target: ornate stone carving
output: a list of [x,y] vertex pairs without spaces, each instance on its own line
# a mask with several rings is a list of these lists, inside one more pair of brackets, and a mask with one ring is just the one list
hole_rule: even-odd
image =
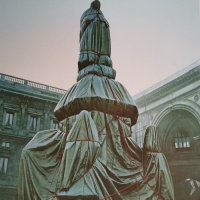
[[197,102],[199,99],[199,94],[196,94],[194,97],[194,101]]
[[49,113],[50,112],[51,104],[50,106],[51,103],[47,101],[45,101],[44,110],[45,113]]
[[154,118],[152,114],[149,116],[150,121],[153,121]]
[[5,102],[4,104],[3,104],[5,109],[16,111],[19,111],[19,106],[17,106],[17,105]]
[[34,115],[38,115],[38,116],[42,115],[42,111],[34,109],[35,108],[28,108],[28,113]]

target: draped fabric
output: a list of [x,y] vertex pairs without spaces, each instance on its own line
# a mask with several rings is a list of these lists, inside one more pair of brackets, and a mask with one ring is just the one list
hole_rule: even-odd
[[144,176],[149,185],[153,186],[154,190],[153,190],[151,198],[151,199],[155,199],[152,196],[156,196],[154,195],[157,194],[157,198],[160,199],[164,196],[164,199],[174,199],[174,193],[173,182],[171,177],[170,172],[166,158],[163,153],[161,153],[162,148],[162,144],[160,136],[157,132],[156,128],[155,126],[151,126],[147,128],[144,140],[143,151],[143,166]]
[[83,13],[81,20],[80,41],[80,52],[78,64],[79,71],[91,64],[96,64],[96,63],[105,65],[109,67],[112,67],[112,61],[110,58],[111,50],[109,25],[103,14],[100,10],[96,10],[96,9],[92,7]]
[[155,127],[149,127],[146,132],[143,151],[132,138],[131,127],[137,122],[138,112],[136,105],[130,95],[121,83],[115,81],[116,72],[112,68],[110,56],[110,40],[109,25],[99,8],[100,3],[96,0],[83,15],[81,19],[79,69],[77,83],[72,86],[61,99],[54,110],[54,114],[60,122],[58,130],[54,129],[38,132],[35,136],[26,146],[23,150],[20,162],[18,195],[20,200],[100,200],[108,199],[109,200],[155,200],[159,199],[168,200],[174,200],[173,185],[167,162],[164,155],[161,152],[161,141]]
[[62,200],[69,199],[108,199],[110,200],[123,199],[127,200],[132,199],[162,199],[169,200],[174,199],[173,189],[173,185],[168,166],[165,156],[161,152],[161,142],[154,126],[147,129],[144,145],[144,150],[141,150],[137,144],[131,139],[130,119],[122,118],[117,119],[110,115],[96,111],[88,112],[83,110],[79,115],[73,116],[63,120],[60,124],[60,130],[52,130],[39,132],[28,145],[24,148],[23,153],[21,158],[19,180],[19,199],[22,200],[28,199],[33,200],[58,199]]
[[94,110],[117,116],[131,118],[131,125],[134,125],[136,123],[138,115],[138,111],[134,102],[132,98],[123,85],[116,81],[112,79],[108,79],[107,77],[103,76],[98,76],[94,74],[89,74],[85,76],[70,88],[62,98],[55,108],[55,115],[59,120],[63,120],[67,117],[72,116],[78,114],[81,110],[85,110],[92,111]]
[[[55,171],[56,174],[56,169],[59,165],[60,160],[58,159],[57,154],[61,151],[62,146],[65,142],[65,133],[58,130],[48,130],[46,131],[42,131],[37,133],[33,139],[29,142],[23,150],[21,157],[19,171],[18,195],[18,200],[43,200],[45,199],[51,184],[53,176]],[[51,186],[51,190],[55,191],[55,184]]]
[[77,79],[77,83],[72,86],[62,98],[59,102],[54,111],[55,116],[61,121],[67,117],[75,115],[81,112],[81,110],[86,110],[90,111],[95,110],[113,115],[117,115],[121,117],[130,117],[133,125],[137,122],[138,112],[135,104],[132,98],[122,84],[114,80],[116,75],[115,70],[111,68],[112,66],[110,56],[111,52],[110,43],[110,34],[109,25],[102,12],[92,7],[83,13],[81,20],[80,43],[80,54],[78,63],[79,69],[79,73]]

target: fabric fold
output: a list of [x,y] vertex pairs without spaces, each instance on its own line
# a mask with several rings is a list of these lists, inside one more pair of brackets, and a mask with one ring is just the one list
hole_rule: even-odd
[[77,119],[69,133],[67,139],[67,143],[65,147],[62,160],[60,165],[58,178],[57,181],[57,192],[61,192],[63,190],[67,190],[80,179],[84,176],[93,165],[98,155],[100,144],[98,137],[98,133],[94,122],[87,111],[82,111],[77,117]]

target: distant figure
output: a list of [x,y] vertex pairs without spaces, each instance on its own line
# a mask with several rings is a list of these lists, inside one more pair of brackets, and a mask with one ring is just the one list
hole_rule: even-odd
[[189,187],[189,192],[190,192],[189,194],[191,198],[189,199],[194,200],[200,200],[200,182],[196,180],[192,179],[186,179],[186,184],[188,189]]

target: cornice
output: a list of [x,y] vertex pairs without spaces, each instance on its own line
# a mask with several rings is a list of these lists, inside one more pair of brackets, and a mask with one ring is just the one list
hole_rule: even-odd
[[138,95],[133,96],[133,100],[134,99],[136,104],[139,108],[147,105],[154,102],[158,101],[158,100],[163,98],[187,86],[189,86],[188,85],[200,80],[200,65],[198,65],[198,66],[190,70],[186,73],[169,82],[154,90],[146,94],[142,95],[138,98],[137,97]]
[[16,140],[18,142],[29,142],[32,138],[33,137],[23,136],[12,134],[11,134],[0,132],[0,136],[1,138],[5,137],[11,139],[12,140]]
[[42,91],[39,89],[35,88],[31,90],[28,86],[19,87],[15,84],[17,83],[10,83],[6,82],[6,84],[0,80],[0,90],[11,93],[13,93],[21,95],[30,97],[47,101],[49,101],[57,103],[60,99],[63,96],[60,94],[53,94],[50,92]]
[[[198,90],[194,89],[190,91],[185,92],[187,93],[181,94],[181,95],[177,97],[172,100],[167,100],[169,101],[159,104],[158,104],[154,107],[150,109],[148,109],[144,112],[140,113],[142,115],[146,113],[148,115],[152,114],[153,113],[157,113],[161,111],[161,110],[170,106],[170,105],[173,106],[173,104],[177,103],[181,101],[184,101],[193,96],[197,93],[198,93]],[[143,106],[147,106],[151,104],[149,103],[146,105],[144,104]],[[139,112],[142,107],[139,107],[137,104],[139,110]],[[195,101],[191,101],[193,102],[198,106],[199,105],[195,103]]]
[[3,105],[4,108],[8,110],[19,111],[19,107],[17,105],[13,104],[12,104],[5,102]]

